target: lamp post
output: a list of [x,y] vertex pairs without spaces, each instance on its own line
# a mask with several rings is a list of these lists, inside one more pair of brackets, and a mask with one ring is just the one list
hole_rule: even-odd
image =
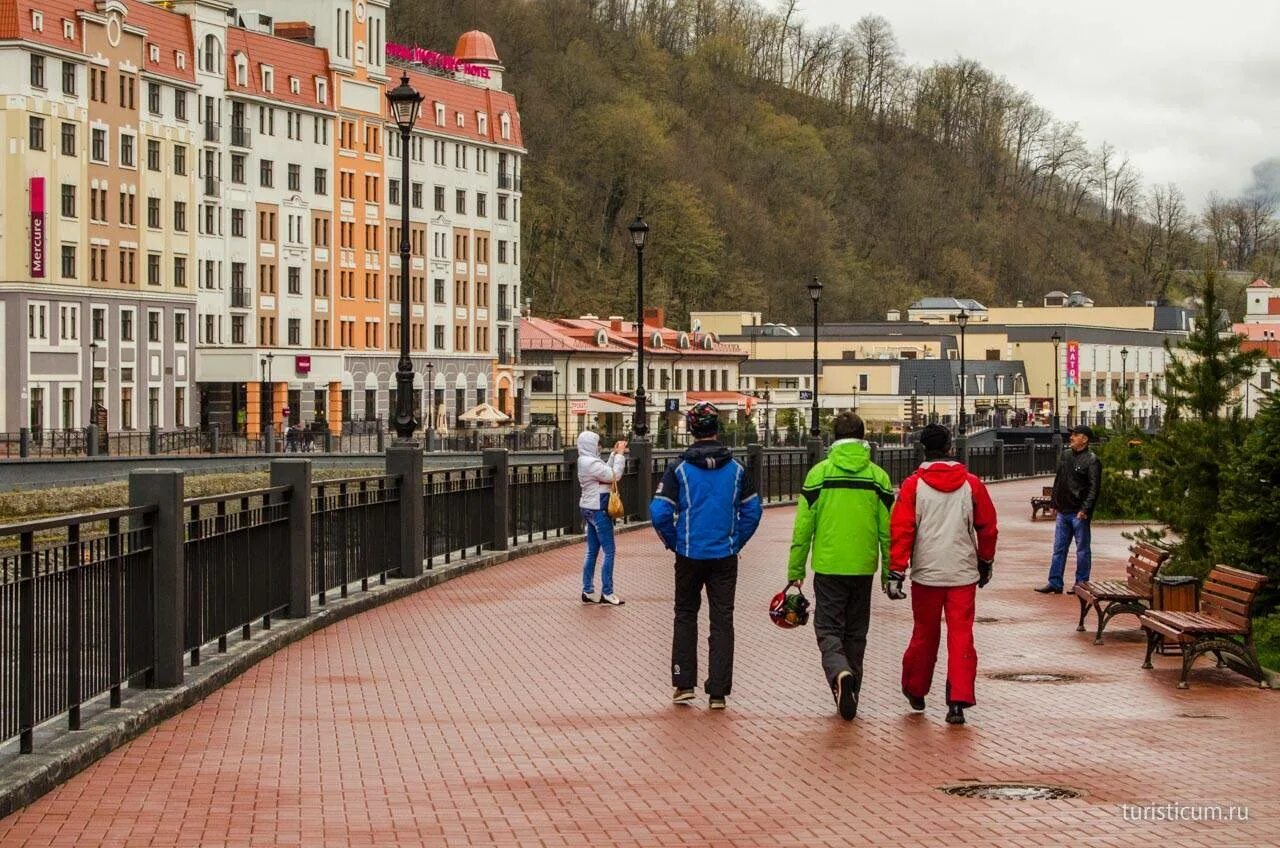
[[1121,398],[1120,403],[1120,416],[1121,420],[1120,424],[1122,429],[1127,429],[1128,405],[1129,400],[1127,386],[1127,361],[1128,351],[1126,347],[1122,347],[1120,354],[1122,362]]
[[1052,424],[1053,432],[1056,433],[1060,431],[1059,403],[1059,361],[1058,353],[1062,337],[1056,329],[1051,336],[1051,340],[1054,351],[1054,372],[1053,395],[1054,401],[1053,405]]
[[427,374],[426,387],[427,408],[426,417],[426,449],[429,451],[433,449],[433,424],[435,413],[435,390],[433,376],[434,365],[429,361],[426,365]]
[[265,392],[260,400],[260,419],[262,409],[266,409],[266,429],[274,431],[274,401],[271,376],[271,369],[273,358],[273,353],[269,351],[260,359],[263,370]]
[[635,397],[635,411],[633,415],[633,431],[637,440],[643,441],[647,433],[647,421],[645,379],[644,310],[644,249],[649,226],[639,213],[628,228],[637,255],[637,325],[636,329],[638,362],[637,373],[637,387]]
[[86,426],[94,423],[94,415],[95,407],[93,399],[94,379],[94,370],[96,366],[96,353],[98,346],[96,340],[90,341],[89,350],[90,354],[89,361],[89,377],[88,418],[86,422]]
[[401,210],[400,255],[400,351],[396,374],[397,400],[393,423],[397,437],[400,441],[410,441],[419,424],[417,413],[412,402],[413,368],[410,356],[410,304],[408,278],[410,263],[410,228],[408,195],[410,186],[409,165],[409,151],[412,131],[424,96],[413,88],[406,73],[402,75],[400,85],[386,93],[392,115],[400,131],[401,189],[399,198]]
[[963,438],[966,432],[965,422],[966,394],[965,333],[969,317],[966,309],[962,308],[956,316],[956,322],[960,329],[960,401],[958,417],[959,425],[959,437]]
[[823,286],[816,275],[806,287],[810,296],[813,307],[813,315],[812,392],[811,421],[810,435],[815,439],[820,437],[818,385],[819,354],[818,339],[818,308]]

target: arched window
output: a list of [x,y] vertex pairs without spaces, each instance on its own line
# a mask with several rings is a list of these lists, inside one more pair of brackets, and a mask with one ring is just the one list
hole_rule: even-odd
[[222,70],[222,53],[221,46],[215,35],[209,33],[204,40],[202,59],[203,64],[202,70],[208,73],[220,74]]

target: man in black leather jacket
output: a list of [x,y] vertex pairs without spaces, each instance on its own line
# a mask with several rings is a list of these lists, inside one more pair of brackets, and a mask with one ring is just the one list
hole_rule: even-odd
[[[1075,585],[1087,581],[1091,571],[1091,517],[1099,496],[1101,479],[1101,463],[1097,456],[1088,449],[1093,436],[1092,430],[1086,425],[1078,425],[1070,430],[1069,442],[1070,450],[1063,453],[1058,466],[1052,492],[1052,504],[1057,512],[1053,550],[1047,584],[1035,590],[1044,594],[1062,594],[1067,549],[1073,538],[1076,546]],[[1074,584],[1069,594],[1075,594]]]

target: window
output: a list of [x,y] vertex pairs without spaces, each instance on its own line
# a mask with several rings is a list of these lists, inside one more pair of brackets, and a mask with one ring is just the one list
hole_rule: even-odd
[[507,243],[504,239],[497,242],[497,262],[504,265],[507,261]]
[[466,194],[465,190],[459,189],[455,193],[455,210],[457,214],[466,215]]
[[159,198],[151,197],[147,199],[148,209],[148,222],[147,226],[152,229],[161,229],[161,202]]
[[388,180],[388,203],[392,205],[400,205],[400,184],[399,180],[393,179]]
[[231,338],[232,344],[245,344],[245,315],[232,315],[231,320]]
[[[175,116],[179,121],[187,121],[187,98],[185,92],[175,89]],[[183,63],[180,62],[178,66],[181,69]]]
[[158,83],[148,82],[147,86],[148,90],[148,109],[151,115],[161,115],[161,87]]
[[245,156],[242,154],[232,154],[231,159],[231,182],[237,184],[245,184]]
[[121,341],[130,342],[134,341],[133,318],[133,312],[130,310],[122,310],[120,314],[120,335]]
[[288,293],[293,294],[301,294],[301,269],[295,266],[291,266],[287,268],[288,288]]
[[135,155],[135,146],[136,140],[133,135],[126,134],[121,136],[120,157],[120,162],[122,166],[132,168],[136,166]]
[[183,145],[174,145],[173,151],[174,159],[174,175],[183,176],[187,175],[186,152],[186,147]]
[[120,99],[120,107],[131,110],[135,107],[135,78],[127,74],[121,74],[119,77]]
[[76,66],[71,62],[64,61],[61,66],[62,76],[62,91],[64,95],[73,96],[77,93],[77,82]]
[[234,237],[245,237],[245,210],[241,209],[231,209],[231,235]]
[[480,217],[487,217],[487,195],[484,193],[477,193],[476,200],[476,215]]
[[32,87],[40,89],[45,89],[45,61],[43,56],[33,54],[30,58],[30,83]]
[[91,159],[97,163],[105,164],[107,160],[107,154],[106,131],[104,128],[93,128],[91,132]]
[[292,318],[288,320],[288,345],[301,345],[301,319]]
[[147,284],[155,286],[160,285],[160,276],[161,256],[159,253],[149,252],[147,259]]
[[45,122],[43,118],[33,116],[29,118],[29,148],[32,150],[43,151],[45,148],[45,142],[44,137],[45,133],[44,126]]
[[315,168],[314,173],[314,191],[316,194],[323,195],[327,194],[327,169],[323,168]]
[[148,338],[149,342],[154,343],[160,342],[160,325],[161,315],[160,311],[148,310]]
[[498,220],[508,220],[508,199],[506,195],[499,194],[497,197],[497,216]]
[[444,349],[445,345],[445,326],[441,324],[435,324],[433,331],[433,345],[436,350]]
[[76,203],[76,186],[73,184],[61,184],[61,216],[68,218],[74,218],[77,216]]
[[[864,392],[868,390],[869,374],[858,374],[858,390]],[[981,388],[978,392],[981,393]]]
[[174,201],[174,231],[182,233],[187,232],[186,213],[187,204],[182,201]]
[[288,164],[288,190],[297,192],[301,190],[301,166],[297,164]]
[[174,425],[180,428],[185,426],[185,387],[175,387],[174,392]]
[[159,140],[153,139],[147,139],[147,167],[149,171],[158,172],[161,170],[161,144]]
[[271,188],[273,183],[273,164],[271,160],[264,160],[260,161],[260,187]]
[[76,279],[76,245],[61,245],[61,274],[64,279]]

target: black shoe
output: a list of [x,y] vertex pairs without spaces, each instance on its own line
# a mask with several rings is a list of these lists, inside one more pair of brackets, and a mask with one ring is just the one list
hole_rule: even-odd
[[1035,589],[1035,592],[1043,594],[1062,594],[1064,590],[1060,587],[1055,587],[1049,584]]
[[916,713],[921,713],[925,711],[926,707],[925,698],[911,695],[903,688],[903,694],[907,699],[911,710]]
[[695,688],[676,688],[673,694],[672,701],[677,704],[691,704],[694,700],[696,696]]
[[858,701],[858,694],[855,687],[855,679],[851,672],[846,670],[839,673],[836,683],[835,694],[838,710],[841,718],[847,721],[853,720],[856,716]]
[[723,696],[711,696],[709,699],[709,709],[714,710],[722,710],[726,709],[726,698]]
[[949,708],[946,718],[946,723],[954,725],[962,725],[966,723],[963,707],[954,703]]
[[597,599],[594,593],[583,592],[581,595],[581,602],[585,604],[593,604],[598,603]]

